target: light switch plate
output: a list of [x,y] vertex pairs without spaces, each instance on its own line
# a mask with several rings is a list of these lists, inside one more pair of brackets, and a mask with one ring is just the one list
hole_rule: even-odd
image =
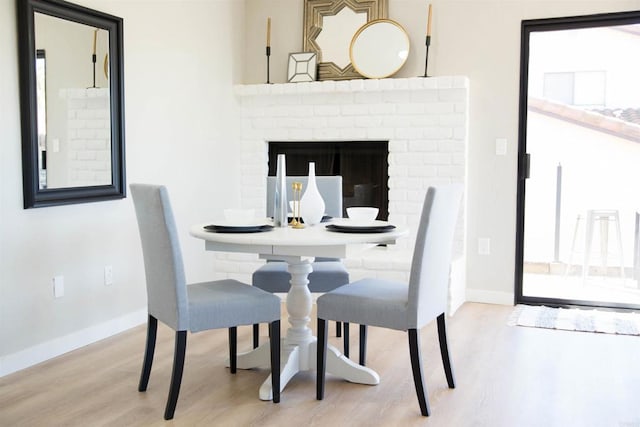
[[104,267],[104,284],[105,286],[109,286],[113,284],[113,269],[111,265],[109,265]]
[[54,297],[56,298],[60,298],[64,296],[64,277],[60,275],[59,276],[55,276],[53,279],[53,289]]
[[497,138],[495,141],[495,145],[496,155],[506,155],[507,153],[507,139],[505,138]]

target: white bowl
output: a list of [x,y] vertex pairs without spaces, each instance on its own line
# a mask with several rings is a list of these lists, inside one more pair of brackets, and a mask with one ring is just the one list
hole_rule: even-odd
[[255,209],[224,209],[224,216],[226,220],[233,223],[242,224],[247,224],[251,222],[251,221],[255,219]]
[[359,222],[373,222],[376,218],[380,209],[373,207],[350,207],[346,209],[349,218]]

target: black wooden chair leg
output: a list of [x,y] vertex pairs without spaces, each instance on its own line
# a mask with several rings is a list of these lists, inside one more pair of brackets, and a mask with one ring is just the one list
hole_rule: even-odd
[[421,357],[418,330],[414,329],[409,329],[408,332],[410,355],[411,362],[415,387],[420,407],[421,413],[424,416],[429,416],[430,412],[426,389],[423,378],[422,370],[422,361]]
[[149,314],[148,316],[147,335],[145,352],[139,384],[138,391],[142,392],[146,391],[151,371],[154,354],[157,332],[157,319]]
[[271,368],[272,390],[272,397],[273,403],[280,403],[280,375],[281,371],[280,366],[280,320],[277,320],[269,324],[270,335],[270,348]]
[[327,334],[327,320],[318,318],[318,324],[317,331],[318,335],[317,340],[317,383],[316,381],[317,389],[317,400],[323,400],[325,385],[326,361],[328,339]]
[[229,335],[229,347],[230,369],[231,374],[235,374],[237,370],[237,327],[228,327]]
[[258,347],[259,345],[259,324],[253,324],[253,347],[254,349]]
[[349,323],[347,322],[343,322],[343,331],[344,339],[343,337],[344,343],[344,349],[343,353],[345,357],[349,358],[350,337],[349,331],[350,333]]
[[451,361],[448,349],[445,318],[445,313],[441,313],[437,318],[437,324],[438,334],[440,346],[440,350],[445,372],[446,377],[449,388],[455,388],[455,379],[453,374]]
[[361,366],[365,366],[366,360],[366,356],[367,334],[367,325],[361,324],[359,328],[359,363]]
[[174,360],[170,388],[164,416],[165,421],[173,418],[179,394],[183,371],[184,366],[186,345],[187,331],[176,331],[175,338]]
[[338,321],[336,323],[336,337],[340,338],[341,336],[342,338],[342,323]]

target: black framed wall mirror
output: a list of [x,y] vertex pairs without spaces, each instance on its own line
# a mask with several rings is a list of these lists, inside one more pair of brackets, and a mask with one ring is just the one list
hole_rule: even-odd
[[17,0],[17,12],[20,83],[24,209],[29,208],[118,199],[126,197],[125,166],[123,60],[123,20],[118,17],[60,0]]

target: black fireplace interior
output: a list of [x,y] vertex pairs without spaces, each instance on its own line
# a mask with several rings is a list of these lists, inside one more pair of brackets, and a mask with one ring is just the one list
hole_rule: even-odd
[[291,176],[308,176],[308,162],[315,162],[316,168],[316,176],[341,175],[343,179],[343,216],[346,216],[346,208],[353,206],[371,206],[379,208],[378,220],[388,220],[388,141],[352,141],[348,142],[269,142],[269,176],[276,176],[277,154],[286,154],[286,175]]

